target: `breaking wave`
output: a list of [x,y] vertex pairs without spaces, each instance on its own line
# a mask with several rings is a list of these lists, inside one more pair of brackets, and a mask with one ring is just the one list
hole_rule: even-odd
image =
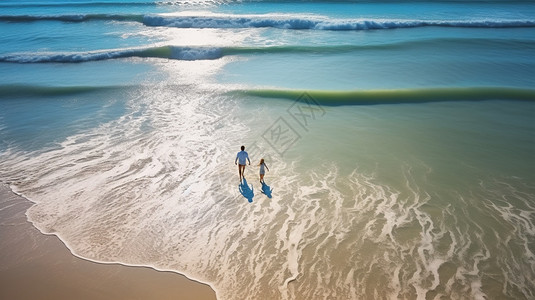
[[285,29],[337,30],[365,30],[386,29],[409,28],[433,26],[448,27],[502,28],[531,27],[535,27],[535,21],[529,20],[465,20],[457,21],[435,20],[371,20],[349,19],[332,19],[316,17],[298,17],[257,15],[251,16],[224,15],[208,16],[172,16],[148,15],[143,17],[143,23],[147,26],[161,26],[183,28],[262,28],[267,27]]
[[213,47],[186,47],[164,46],[158,47],[134,48],[103,50],[80,52],[50,53],[17,53],[4,55],[0,56],[0,62],[25,63],[75,63],[133,57],[145,57],[185,60],[198,60],[215,59],[219,58],[223,55],[221,48]]
[[535,20],[501,20],[485,19],[463,20],[430,20],[376,19],[334,19],[318,16],[311,16],[265,15],[198,15],[176,15],[172,16],[164,15],[120,14],[74,14],[70,15],[0,15],[0,22],[23,22],[46,21],[78,22],[95,21],[130,21],[142,23],[147,26],[160,26],[182,28],[275,28],[286,29],[335,30],[341,31],[356,30],[368,30],[410,28],[434,26],[439,27],[502,28],[535,27]]
[[376,51],[398,49],[405,49],[413,47],[435,47],[439,42],[444,47],[454,48],[471,46],[469,47],[500,48],[530,48],[535,50],[535,41],[527,40],[479,39],[449,38],[440,39],[419,40],[382,44],[354,45],[332,45],[310,46],[297,45],[263,46],[214,47],[194,47],[166,45],[131,48],[109,49],[81,52],[46,52],[38,53],[30,52],[5,54],[0,56],[0,62],[21,63],[73,63],[133,57],[170,59],[181,60],[212,60],[231,55],[302,54],[313,53],[332,54],[371,50]]

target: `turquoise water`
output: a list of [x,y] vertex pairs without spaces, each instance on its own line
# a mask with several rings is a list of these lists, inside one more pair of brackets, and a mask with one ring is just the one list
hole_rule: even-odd
[[[75,254],[90,260],[144,266],[178,272],[212,285],[219,299],[365,299],[376,298],[441,299],[532,299],[535,295],[535,88],[535,4],[523,1],[356,2],[300,1],[190,1],[168,2],[136,1],[3,1],[0,5],[0,153],[0,180],[37,204],[27,211],[28,218],[41,232],[56,234]],[[233,160],[243,144],[253,160],[245,175],[252,191],[242,196]],[[273,197],[262,195],[257,163],[263,157],[270,169],[265,178]]]

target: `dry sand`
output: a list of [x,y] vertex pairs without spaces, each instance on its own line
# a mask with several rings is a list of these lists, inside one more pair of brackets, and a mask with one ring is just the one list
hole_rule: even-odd
[[101,264],[88,261],[73,256],[69,250],[56,236],[43,234],[27,221],[25,212],[33,203],[11,192],[8,186],[0,183],[0,299],[14,299],[18,300],[33,299],[75,299],[79,300],[88,299],[112,299],[116,300],[127,299],[191,299],[200,300],[216,298],[213,290],[207,285],[187,279],[185,276],[170,272],[162,272],[143,267],[133,267],[116,264]]

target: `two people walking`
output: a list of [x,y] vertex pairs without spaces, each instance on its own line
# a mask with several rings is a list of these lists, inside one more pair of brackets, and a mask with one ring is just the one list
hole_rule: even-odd
[[[242,182],[242,178],[246,178],[244,176],[244,172],[246,164],[246,161],[248,161],[250,166],[250,160],[248,154],[245,150],[245,146],[241,146],[241,151],[237,153],[237,155],[235,160],[235,164],[237,164],[239,169],[240,184]],[[264,159],[261,159],[259,164],[260,168],[260,180],[261,184],[264,181],[263,178],[265,174],[265,169],[269,170],[268,166],[265,164]]]

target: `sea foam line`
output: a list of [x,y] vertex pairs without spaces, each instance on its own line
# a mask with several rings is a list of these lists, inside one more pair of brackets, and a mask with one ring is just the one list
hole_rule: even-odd
[[[161,272],[168,272],[181,275],[192,281],[209,287],[213,290],[216,295],[217,300],[217,290],[210,282],[204,281],[195,277],[190,274],[183,272],[178,271],[170,268],[162,268],[152,264],[136,264],[128,263],[117,260],[113,261],[109,261],[94,259],[83,256],[79,254],[74,250],[73,246],[69,244],[68,240],[62,237],[60,233],[50,233],[42,230],[36,223],[29,219],[28,221],[33,224],[31,225],[38,230],[44,235],[51,236],[55,236],[69,251],[73,256],[85,261],[102,265],[116,265],[129,267],[144,268],[149,268],[156,271]],[[33,204],[39,203],[35,200],[18,191],[17,187],[12,184],[8,184],[4,182],[0,182],[0,184],[5,184],[9,190],[15,194],[23,199],[32,203]]]

